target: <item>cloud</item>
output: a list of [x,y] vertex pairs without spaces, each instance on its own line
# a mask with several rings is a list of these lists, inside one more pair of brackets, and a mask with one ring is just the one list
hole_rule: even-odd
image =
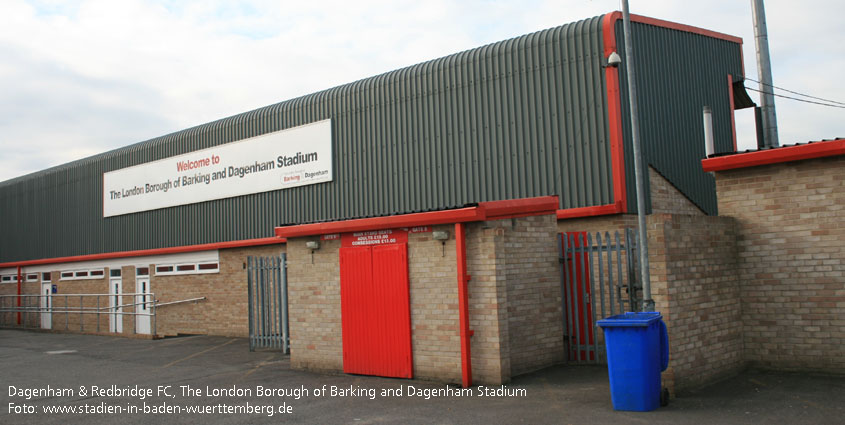
[[[217,119],[478,46],[618,9],[618,1],[359,1],[288,2],[269,1],[119,1],[90,0],[71,2],[9,0],[0,2],[0,128],[0,181]],[[844,101],[845,90],[830,71],[842,68],[841,42],[845,35],[837,20],[844,6],[835,1],[806,2],[800,8],[791,2],[770,0],[766,3],[776,85]],[[695,3],[680,1],[657,0],[632,3],[632,12],[698,26],[744,37],[746,73],[756,79],[749,3],[725,0]],[[779,99],[777,103],[782,144],[841,135],[842,111]],[[737,128],[746,147],[753,146],[753,126],[740,122]]]

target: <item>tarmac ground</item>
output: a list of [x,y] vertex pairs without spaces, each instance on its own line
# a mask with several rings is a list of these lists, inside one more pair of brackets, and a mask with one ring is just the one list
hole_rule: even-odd
[[375,423],[428,424],[638,424],[845,424],[845,376],[748,370],[732,378],[674,398],[668,406],[651,412],[620,412],[612,409],[606,367],[597,366],[557,366],[519,377],[503,387],[471,388],[468,394],[459,394],[459,387],[432,382],[337,374],[333,375],[291,370],[288,355],[266,351],[249,352],[247,339],[204,336],[191,336],[154,340],[0,329],[0,390],[2,394],[0,417],[1,424],[83,423],[88,424],[136,423],[143,424],[198,423],[208,424],[257,423],[371,424]]

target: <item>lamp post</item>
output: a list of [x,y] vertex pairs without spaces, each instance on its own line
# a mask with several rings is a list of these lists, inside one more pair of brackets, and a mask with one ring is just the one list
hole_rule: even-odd
[[640,266],[640,277],[643,289],[643,311],[654,311],[655,306],[651,294],[648,253],[645,205],[644,180],[641,148],[640,147],[635,68],[629,8],[627,0],[622,0],[623,16],[623,30],[625,42],[625,54],[627,77],[628,94],[631,117],[632,145],[633,149],[637,206],[639,262]]

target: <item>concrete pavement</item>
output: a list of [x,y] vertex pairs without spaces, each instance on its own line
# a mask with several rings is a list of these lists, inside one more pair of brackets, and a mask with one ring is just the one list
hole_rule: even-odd
[[665,424],[748,424],[752,423],[839,424],[845,417],[845,377],[749,370],[733,378],[673,399],[670,405],[653,412],[617,412],[612,409],[605,367],[558,366],[519,377],[503,388],[472,389],[469,394],[458,394],[459,387],[430,382],[345,375],[328,375],[290,370],[288,357],[274,352],[249,352],[247,339],[197,336],[157,340],[126,339],[113,337],[0,330],[0,378],[2,394],[0,424],[80,423],[89,424],[135,423],[144,424],[197,423],[218,424],[241,423],[262,423],[369,424],[373,423],[496,424],[609,424],[632,423]]

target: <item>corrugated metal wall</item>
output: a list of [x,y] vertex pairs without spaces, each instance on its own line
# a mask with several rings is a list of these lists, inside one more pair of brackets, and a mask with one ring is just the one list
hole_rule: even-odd
[[[604,80],[602,67],[601,16],[475,49],[221,120],[0,184],[0,262],[185,245],[271,236],[276,225],[441,209],[476,202],[559,194],[562,209],[612,203],[612,189]],[[332,118],[336,181],[326,183],[102,219],[102,173],[328,118]]]
[[[717,209],[714,178],[702,171],[700,162],[705,156],[702,116],[703,105],[713,109],[714,133],[717,152],[733,151],[730,103],[727,75],[732,73],[738,79],[743,75],[741,46],[733,42],[667,28],[632,22],[637,77],[638,105],[644,162],[653,167],[698,206],[709,214],[716,215]],[[629,211],[636,211],[636,198],[633,160],[627,90],[627,71],[624,60],[620,70],[620,77],[627,190]],[[624,55],[624,39],[621,19],[616,24],[616,37],[620,55]],[[650,213],[651,202],[647,192],[646,202]]]

